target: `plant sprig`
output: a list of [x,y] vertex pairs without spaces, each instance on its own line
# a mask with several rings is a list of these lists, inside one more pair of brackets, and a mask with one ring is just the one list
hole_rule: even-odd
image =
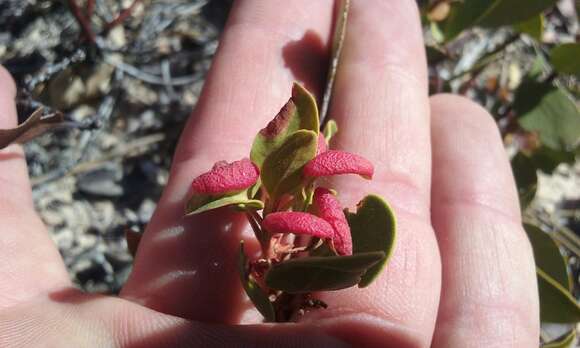
[[356,174],[367,180],[373,179],[374,167],[370,161],[356,154],[329,149],[329,143],[338,130],[336,122],[330,121],[323,132],[319,131],[319,115],[315,98],[301,84],[295,83],[292,89],[292,96],[270,123],[256,135],[249,157],[230,163],[220,161],[209,171],[195,178],[192,183],[193,194],[186,207],[186,215],[198,214],[218,208],[231,207],[244,212],[261,248],[260,254],[253,257],[246,255],[243,242],[240,249],[239,260],[240,278],[246,293],[267,322],[290,322],[307,311],[328,306],[314,297],[314,293],[321,291],[333,291],[355,286],[366,287],[380,274],[394,248],[396,226],[394,212],[380,196],[369,195],[362,199],[354,213],[344,209],[337,198],[337,191],[320,185],[320,179],[337,175]]

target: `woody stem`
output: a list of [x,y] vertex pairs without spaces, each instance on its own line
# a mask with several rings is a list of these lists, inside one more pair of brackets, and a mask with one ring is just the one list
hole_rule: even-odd
[[246,211],[245,215],[249,223],[253,230],[256,237],[260,244],[262,253],[262,257],[267,259],[269,254],[270,240],[269,238],[266,238],[265,232],[261,228],[261,224],[257,221],[261,221],[261,217],[254,211]]

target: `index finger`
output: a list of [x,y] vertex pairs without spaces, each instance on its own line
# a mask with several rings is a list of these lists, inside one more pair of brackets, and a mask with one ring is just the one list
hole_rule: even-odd
[[160,311],[196,320],[227,323],[238,323],[243,308],[237,264],[241,228],[246,227],[237,215],[218,212],[183,218],[186,197],[192,178],[210,169],[219,160],[234,161],[248,156],[254,136],[274,116],[289,97],[293,80],[302,80],[310,90],[320,89],[325,70],[328,37],[331,29],[332,1],[277,1],[247,0],[235,2],[198,104],[183,133],[174,158],[170,180],[140,245],[133,272],[121,295]]

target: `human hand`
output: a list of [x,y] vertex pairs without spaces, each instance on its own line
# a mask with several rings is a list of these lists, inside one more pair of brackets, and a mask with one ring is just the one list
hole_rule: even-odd
[[[310,90],[321,91],[331,31],[333,1],[270,1],[248,0],[235,3],[199,102],[184,131],[174,159],[170,180],[141,242],[134,269],[119,298],[85,294],[73,289],[60,257],[33,208],[25,161],[17,145],[0,152],[0,346],[117,347],[242,346],[324,346],[445,347],[532,347],[538,345],[539,325],[537,290],[532,253],[521,223],[516,191],[506,154],[493,119],[480,107],[463,98],[447,95],[428,97],[425,53],[415,1],[353,0],[344,49],[329,115],[341,126],[333,146],[366,156],[375,164],[375,179],[369,183],[347,177],[335,181],[344,204],[352,207],[364,194],[373,192],[385,196],[394,208],[398,219],[398,240],[392,257],[381,277],[367,288],[320,294],[330,308],[309,313],[296,325],[258,324],[258,316],[244,298],[237,274],[238,243],[246,227],[242,218],[227,209],[183,218],[183,208],[192,179],[220,160],[234,161],[247,155],[255,133],[273,116],[289,97],[292,80],[302,80]],[[13,84],[5,71],[0,71],[0,128],[9,128],[16,124]]]

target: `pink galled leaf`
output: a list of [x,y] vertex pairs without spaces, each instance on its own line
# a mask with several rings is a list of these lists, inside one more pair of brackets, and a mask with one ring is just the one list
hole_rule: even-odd
[[260,131],[260,134],[269,139],[274,138],[284,131],[287,127],[289,122],[292,115],[296,113],[296,106],[293,100],[291,98],[282,108],[276,116],[269,122],[267,126]]
[[237,192],[249,188],[257,182],[259,175],[259,168],[251,162],[248,158],[244,159],[230,163],[224,161],[220,161],[215,164],[211,170],[195,178],[192,183],[192,188],[195,194],[217,195]]
[[264,219],[262,225],[265,230],[273,234],[280,233],[304,234],[323,239],[328,239],[333,237],[334,231],[331,225],[326,221],[312,214],[303,212],[276,212],[267,215]]
[[353,248],[350,228],[346,219],[345,215],[339,202],[332,192],[325,188],[320,187],[315,190],[313,201],[313,205],[317,215],[329,223],[333,227],[335,235],[332,239],[335,250],[341,255],[352,255]]
[[317,151],[316,153],[317,155],[327,151],[327,147],[326,140],[321,132],[318,136]]
[[368,179],[372,178],[374,172],[374,168],[371,162],[364,158],[358,155],[346,152],[334,150],[328,150],[328,151],[321,153],[305,165],[303,172],[306,177],[320,177],[337,175],[342,174],[357,174]]

